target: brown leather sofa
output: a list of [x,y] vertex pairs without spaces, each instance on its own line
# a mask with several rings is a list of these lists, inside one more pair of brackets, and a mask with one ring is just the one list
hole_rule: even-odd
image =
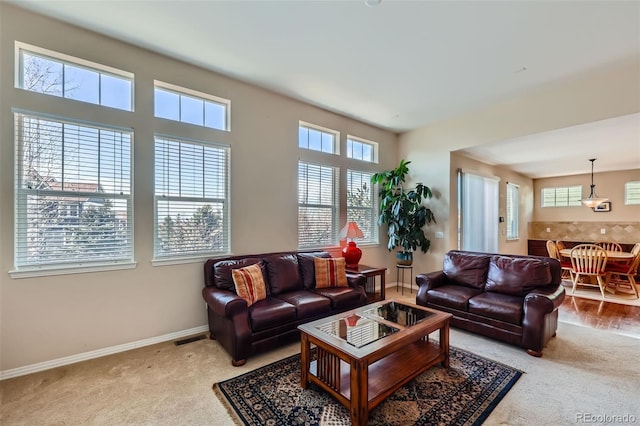
[[[205,285],[202,293],[207,305],[210,338],[218,341],[230,355],[234,366],[243,365],[248,357],[299,338],[298,325],[330,315],[366,304],[367,299],[364,287],[367,279],[361,274],[346,274],[349,287],[315,288],[315,275],[314,256],[331,258],[328,252],[283,252],[249,255],[207,260],[204,265]],[[232,269],[261,263],[268,297],[249,306],[246,301],[237,295],[232,277]]]
[[558,311],[566,292],[561,284],[561,268],[558,260],[546,257],[493,254],[458,251],[451,251],[446,254],[441,271],[417,275],[416,282],[419,288],[416,299],[416,304],[452,313],[451,325],[460,328],[525,348],[530,355],[539,357],[550,338],[556,335]]

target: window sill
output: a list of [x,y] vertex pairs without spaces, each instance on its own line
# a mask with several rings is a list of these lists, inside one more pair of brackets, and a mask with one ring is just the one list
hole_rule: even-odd
[[132,269],[136,268],[138,262],[132,261],[134,262],[119,263],[95,264],[84,266],[74,266],[54,267],[50,266],[44,267],[34,267],[17,270],[13,270],[9,271],[10,277],[14,279],[28,278],[61,275],[76,274],[111,271],[117,270]]
[[203,263],[209,259],[224,258],[228,257],[233,256],[233,253],[217,253],[210,255],[201,255],[190,257],[176,257],[156,258],[151,260],[152,266],[156,267],[176,265],[182,264],[199,263]]

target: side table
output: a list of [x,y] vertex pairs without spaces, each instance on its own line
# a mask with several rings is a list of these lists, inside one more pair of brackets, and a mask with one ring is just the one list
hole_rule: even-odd
[[[396,281],[396,291],[398,287],[398,284],[402,284],[402,296],[404,293],[405,271],[408,270],[410,271],[410,276],[409,285],[410,291],[412,294],[413,278],[413,266],[397,265],[396,266],[397,270]],[[400,281],[400,277],[401,275],[401,279]]]
[[[387,268],[379,268],[360,264],[356,267],[346,267],[346,272],[357,273],[364,275],[367,279],[365,287],[368,303],[383,300],[385,299],[385,273]],[[379,280],[375,279],[379,276]]]

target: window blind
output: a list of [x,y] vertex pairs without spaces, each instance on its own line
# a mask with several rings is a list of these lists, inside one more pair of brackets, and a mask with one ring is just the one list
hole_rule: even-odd
[[640,181],[633,182],[629,182],[625,183],[625,205],[636,205],[640,204]]
[[514,240],[519,238],[519,186],[511,183],[507,183],[506,188],[506,240]]
[[581,206],[582,190],[582,186],[578,185],[577,186],[544,188],[542,190],[542,207],[556,207],[577,206]]
[[15,112],[16,169],[17,173],[15,192],[16,205],[15,220],[15,266],[17,270],[82,266],[133,261],[132,185],[131,152],[133,132],[129,130],[82,124],[62,119]]
[[200,141],[190,141],[161,136],[155,136],[155,228],[154,258],[160,258],[203,255],[210,255],[214,253],[228,253],[229,246],[229,147]]
[[304,162],[300,161],[298,167],[298,244],[300,248],[319,247],[337,245],[338,239],[337,235],[338,223],[338,169],[334,167]]
[[498,235],[499,197],[499,179],[495,177],[490,177],[478,175],[461,170],[458,177],[459,181],[458,187],[459,193],[459,248],[463,250],[496,253],[498,249]]
[[347,170],[347,222],[355,222],[363,233],[364,237],[359,242],[378,243],[377,213],[378,212],[377,193],[370,181],[373,173],[351,170]]

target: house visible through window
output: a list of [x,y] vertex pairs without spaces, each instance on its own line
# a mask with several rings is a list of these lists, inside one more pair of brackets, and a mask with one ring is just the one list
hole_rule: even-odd
[[640,181],[633,181],[625,183],[625,205],[640,205]]
[[220,130],[229,130],[229,117],[230,101],[225,99],[159,81],[155,81],[154,98],[154,113],[156,117],[177,121]]
[[155,230],[154,258],[208,255],[219,253],[227,253],[229,249],[229,147],[198,141],[184,140],[156,135],[155,140],[155,195],[154,199],[155,213]]
[[299,161],[298,166],[298,244],[300,248],[321,247],[338,244],[338,215],[339,211],[338,190],[338,169],[334,167]]
[[577,186],[542,188],[542,198],[541,207],[556,207],[577,206],[581,206],[582,190],[582,186],[578,185]]
[[132,130],[95,125],[81,124],[59,118],[52,118],[24,113],[15,113],[16,164],[15,267],[19,270],[77,267],[133,261],[133,232],[131,186],[132,173],[131,166]]
[[17,87],[31,91],[128,111],[133,111],[133,74],[84,60],[22,43],[16,42],[16,46],[18,50],[19,64]]
[[347,222],[356,222],[358,226],[362,231],[365,237],[358,242],[373,243],[378,243],[377,206],[377,191],[375,191],[370,181],[371,177],[373,173],[351,170],[347,170]]
[[519,222],[518,218],[519,214],[519,186],[512,183],[507,183],[506,188],[506,240],[515,240],[519,238]]

